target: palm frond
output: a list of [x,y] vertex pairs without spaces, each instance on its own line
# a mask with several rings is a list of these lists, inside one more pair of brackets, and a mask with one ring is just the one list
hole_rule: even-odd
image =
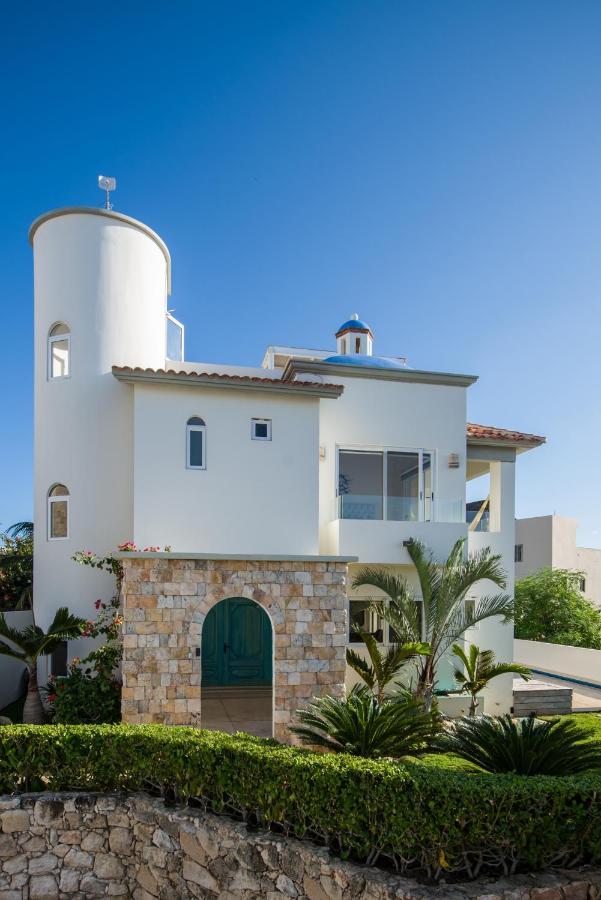
[[394,575],[384,570],[371,567],[364,567],[355,576],[352,583],[353,588],[364,586],[370,586],[379,590],[389,598],[395,600],[399,600],[411,597],[411,591],[407,582],[403,577]]
[[5,533],[12,539],[21,538],[29,539],[33,537],[34,526],[32,521],[24,521],[15,523],[8,528],[7,528]]

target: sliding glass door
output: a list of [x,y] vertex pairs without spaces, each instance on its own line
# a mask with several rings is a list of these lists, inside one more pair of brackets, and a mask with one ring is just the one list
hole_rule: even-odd
[[431,521],[433,517],[433,454],[429,451],[407,451],[397,450],[379,451],[345,450],[340,449],[338,457],[338,477],[339,517],[346,519],[359,519],[399,521]]

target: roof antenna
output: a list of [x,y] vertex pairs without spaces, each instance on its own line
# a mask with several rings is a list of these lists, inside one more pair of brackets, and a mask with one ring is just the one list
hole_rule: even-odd
[[116,178],[99,175],[98,178],[98,185],[99,189],[105,191],[105,209],[110,211],[113,207],[110,201],[110,192],[116,190]]

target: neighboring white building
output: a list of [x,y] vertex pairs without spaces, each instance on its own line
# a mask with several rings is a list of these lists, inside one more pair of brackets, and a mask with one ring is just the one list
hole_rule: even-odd
[[515,548],[516,578],[520,579],[542,568],[564,569],[581,572],[582,576],[580,586],[583,595],[596,605],[601,607],[601,549],[577,547],[576,536],[578,525],[576,519],[555,515],[537,517],[516,519],[516,544]]
[[[172,263],[166,245],[148,226],[118,213],[88,208],[68,208],[44,214],[30,228],[35,270],[35,608],[38,623],[46,625],[60,604],[89,618],[94,600],[110,591],[110,578],[71,563],[73,552],[88,548],[102,554],[131,539],[140,547],[169,545],[175,553],[255,558],[355,558],[350,575],[362,564],[387,565],[413,579],[406,543],[419,538],[442,560],[459,537],[468,537],[470,551],[487,545],[502,555],[511,592],[514,584],[514,472],[517,455],[544,442],[542,437],[467,423],[467,390],[476,376],[413,369],[403,359],[374,357],[372,330],[355,316],[336,331],[336,346],[322,351],[270,345],[260,367],[241,367],[183,361],[183,327],[168,315]],[[473,532],[466,522],[466,480],[487,476],[490,502],[486,517]],[[490,620],[471,638],[506,661],[512,659],[513,628]],[[511,707],[511,677],[495,681],[486,700],[491,713]],[[369,596],[349,590],[350,619],[362,620]],[[441,686],[451,686],[449,673],[442,672]],[[489,593],[490,585],[482,584],[478,595]]]

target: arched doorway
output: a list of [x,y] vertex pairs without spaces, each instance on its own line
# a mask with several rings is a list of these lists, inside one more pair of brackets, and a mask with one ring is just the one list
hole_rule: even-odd
[[208,611],[203,625],[201,649],[201,727],[227,731],[244,731],[261,736],[272,736],[273,636],[271,622],[267,613],[260,605],[244,597],[231,597],[219,602]]

